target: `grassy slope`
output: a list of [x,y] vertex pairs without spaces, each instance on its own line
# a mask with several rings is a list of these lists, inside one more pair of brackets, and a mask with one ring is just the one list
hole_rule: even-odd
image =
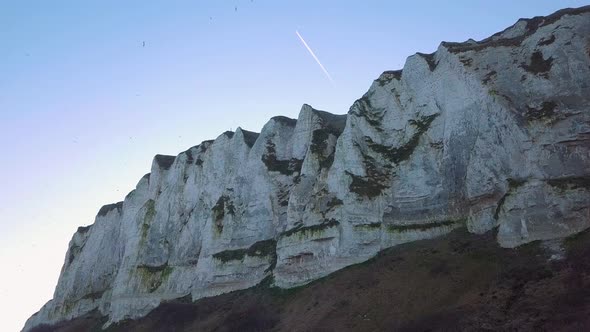
[[[109,331],[378,331],[449,331],[462,330],[577,331],[590,329],[590,231],[566,240],[567,259],[557,262],[548,262],[548,254],[537,242],[514,249],[500,249],[490,233],[480,236],[458,230],[444,237],[402,245],[385,251],[371,261],[344,269],[304,287],[286,291],[271,289],[264,285],[251,289],[200,300],[194,303],[165,303],[142,319],[111,327]],[[98,328],[103,320],[94,314],[53,327],[47,327],[38,331],[92,331]]]

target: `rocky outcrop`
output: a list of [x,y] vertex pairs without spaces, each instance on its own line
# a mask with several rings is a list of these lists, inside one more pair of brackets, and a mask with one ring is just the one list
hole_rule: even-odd
[[590,227],[590,7],[560,11],[548,17],[519,20],[515,25],[481,42],[442,43],[435,53],[410,55],[402,70],[384,72],[371,86],[368,92],[353,104],[347,115],[333,115],[304,105],[297,120],[283,117],[272,118],[258,134],[238,129],[196,146],[176,156],[155,156],[150,172],[122,202],[101,208],[92,227],[80,228],[72,239],[53,299],[28,321],[25,330],[43,323],[52,323],[77,317],[96,309],[110,318],[106,324],[144,316],[163,301],[189,296],[194,300],[254,286],[267,278],[277,287],[287,288],[302,285],[346,266],[367,260],[385,248],[412,241],[436,237],[462,226],[477,234],[497,228],[497,240],[502,247],[513,247],[536,240],[562,238]]

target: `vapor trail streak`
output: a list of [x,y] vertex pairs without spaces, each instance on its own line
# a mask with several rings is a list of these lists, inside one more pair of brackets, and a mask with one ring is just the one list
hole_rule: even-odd
[[317,57],[297,30],[295,32],[300,40],[320,67],[327,77],[332,83],[334,82],[332,78],[328,72]]

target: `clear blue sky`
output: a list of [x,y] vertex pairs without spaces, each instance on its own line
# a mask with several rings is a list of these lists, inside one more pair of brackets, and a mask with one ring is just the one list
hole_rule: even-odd
[[[144,1],[14,1],[0,0],[0,222],[0,259],[4,264],[0,276],[0,311],[3,317],[2,331],[20,330],[25,319],[51,298],[71,235],[79,225],[91,224],[100,205],[121,200],[149,170],[151,159],[156,153],[175,154],[237,126],[258,132],[273,115],[296,117],[303,102],[334,113],[344,113],[382,71],[401,68],[406,57],[416,52],[433,52],[442,40],[463,41],[469,38],[482,39],[514,23],[518,18],[548,14],[560,8],[587,5],[584,1],[547,0],[507,1],[278,1],[274,0]],[[295,30],[299,31],[333,77],[334,84],[329,81],[297,38]]]

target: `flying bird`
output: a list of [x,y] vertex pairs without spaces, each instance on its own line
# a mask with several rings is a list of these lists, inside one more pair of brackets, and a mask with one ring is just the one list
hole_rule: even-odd
[[145,47],[146,44],[144,40],[142,43],[142,47]]
[[296,34],[302,43],[317,63],[320,67],[326,76],[330,81],[330,82],[334,83],[334,82],[331,76],[312,50],[298,31],[296,29]]

